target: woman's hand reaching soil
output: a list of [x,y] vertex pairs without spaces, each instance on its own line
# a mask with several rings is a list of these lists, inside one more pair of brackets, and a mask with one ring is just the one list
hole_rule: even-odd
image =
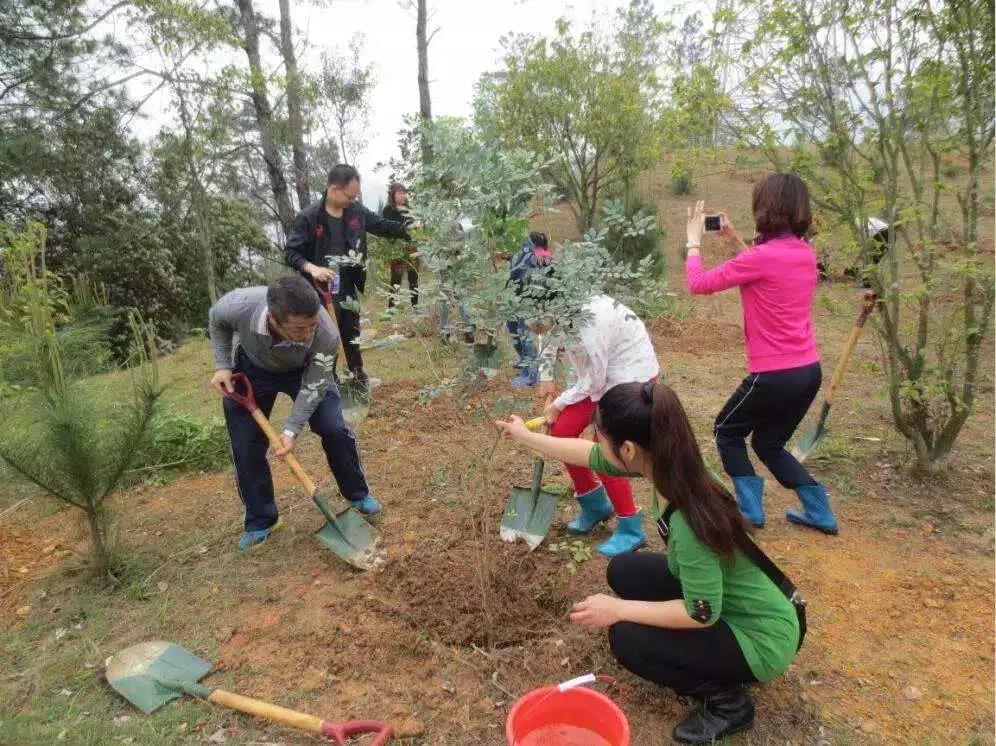
[[575,604],[570,615],[571,620],[582,625],[591,630],[595,630],[607,627],[621,621],[620,608],[620,599],[604,594],[595,594]]

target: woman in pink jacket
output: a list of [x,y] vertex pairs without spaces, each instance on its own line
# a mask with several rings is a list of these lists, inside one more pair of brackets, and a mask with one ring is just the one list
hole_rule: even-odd
[[824,487],[784,448],[819,391],[822,376],[812,319],[812,303],[818,279],[816,255],[804,238],[812,220],[808,188],[795,173],[775,173],[754,186],[752,206],[758,238],[748,248],[724,213],[720,213],[719,237],[739,251],[737,256],[710,270],[705,269],[699,252],[704,226],[703,202],[688,210],[686,282],[691,294],[711,294],[737,286],[743,304],[744,334],[750,372],[716,417],[714,435],[725,469],[733,480],[737,501],[744,516],[757,527],[764,526],[763,479],[756,475],[747,453],[745,439],[750,434],[752,449],[783,487],[796,490],[804,510],[789,509],[787,520],[834,535],[839,529]]

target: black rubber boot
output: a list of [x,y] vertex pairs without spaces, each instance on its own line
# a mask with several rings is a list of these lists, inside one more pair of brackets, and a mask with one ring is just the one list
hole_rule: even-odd
[[687,694],[700,703],[673,730],[673,739],[681,743],[698,744],[707,744],[752,727],[755,713],[753,703],[743,686],[721,687],[714,685],[707,685]]

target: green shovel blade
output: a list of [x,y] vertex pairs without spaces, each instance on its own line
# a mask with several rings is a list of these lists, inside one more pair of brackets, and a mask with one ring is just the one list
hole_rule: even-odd
[[332,513],[324,497],[317,492],[313,498],[326,519],[326,523],[315,532],[315,537],[334,553],[352,566],[365,570],[373,568],[378,562],[377,539],[371,526],[357,510],[351,507],[336,514]]
[[802,462],[814,451],[816,447],[824,438],[828,432],[825,426],[825,422],[822,418],[814,427],[800,438],[796,445],[792,448],[791,453],[793,457]]
[[108,682],[119,694],[147,715],[164,704],[189,692],[198,693],[197,681],[211,670],[212,666],[209,662],[194,655],[178,645],[164,641],[153,641],[132,646],[109,658],[106,664],[106,677]]
[[502,540],[512,542],[522,538],[532,552],[543,541],[553,520],[557,502],[557,494],[542,490],[535,494],[531,488],[513,488],[509,493],[505,512],[500,525],[500,536]]

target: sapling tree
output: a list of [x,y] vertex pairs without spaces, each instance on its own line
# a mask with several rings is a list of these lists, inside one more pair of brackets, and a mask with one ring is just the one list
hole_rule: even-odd
[[[881,300],[873,322],[880,343],[893,422],[914,449],[916,464],[926,472],[944,471],[958,435],[974,407],[980,379],[985,373],[981,361],[993,314],[994,286],[992,259],[980,251],[979,224],[983,167],[992,163],[994,130],[994,33],[992,2],[982,1],[929,3],[916,0],[886,0],[861,6],[839,0],[777,0],[764,7],[752,42],[743,48],[750,73],[738,117],[744,138],[760,147],[778,168],[795,170],[809,182],[816,203],[847,239],[842,249],[857,258]],[[892,226],[886,255],[876,264],[867,221],[874,216]]]
[[[136,315],[131,316],[133,347],[128,366],[132,377],[132,396],[126,403],[111,405],[96,403],[66,365],[75,352],[58,336],[58,310],[59,280],[44,271],[45,227],[32,222],[23,234],[3,233],[2,252],[7,273],[4,294],[26,313],[3,319],[0,335],[27,335],[33,342],[35,387],[0,401],[5,423],[0,439],[0,456],[10,468],[57,500],[82,511],[90,536],[95,566],[106,580],[115,581],[116,564],[110,543],[107,499],[121,482],[142,445],[155,412],[161,391],[157,373],[154,330]],[[98,303],[100,295],[79,281],[67,295],[69,304]]]
[[656,73],[667,25],[658,19],[651,5],[643,0],[633,0],[626,12],[620,12],[611,35],[593,26],[579,31],[560,18],[553,38],[520,34],[503,38],[504,70],[484,77],[479,85],[476,117],[479,123],[492,125],[510,146],[528,149],[544,157],[544,176],[568,197],[581,235],[593,226],[602,200],[657,163],[661,150],[661,129],[657,126],[662,106],[661,83]]
[[[479,345],[494,348],[506,321],[520,317],[528,322],[556,319],[556,327],[542,337],[546,346],[574,344],[585,321],[584,303],[592,296],[605,291],[625,303],[638,294],[661,295],[657,279],[649,270],[650,257],[637,264],[613,262],[605,246],[606,231],[589,231],[580,242],[564,242],[554,248],[554,273],[544,279],[550,296],[524,292],[520,297],[508,279],[508,258],[518,251],[527,235],[530,219],[548,208],[549,187],[544,180],[545,160],[526,150],[506,147],[486,131],[472,129],[457,121],[437,118],[420,139],[431,148],[432,158],[419,166],[411,215],[423,225],[416,233],[422,263],[438,277],[438,288],[420,293],[426,301],[456,305],[464,302]],[[469,453],[475,487],[466,503],[475,541],[476,567],[480,580],[482,614],[490,637],[496,546],[501,508],[492,474],[497,438],[483,446],[464,440],[454,446]],[[461,399],[460,416],[482,427],[511,413],[527,414],[532,397],[488,397],[482,389],[480,375],[459,378],[441,372],[423,392],[423,399],[449,394]],[[639,219],[631,225],[619,225],[623,231],[657,230],[653,220]],[[417,313],[401,302],[391,311],[395,314]],[[428,369],[433,370],[431,352],[427,345]]]

